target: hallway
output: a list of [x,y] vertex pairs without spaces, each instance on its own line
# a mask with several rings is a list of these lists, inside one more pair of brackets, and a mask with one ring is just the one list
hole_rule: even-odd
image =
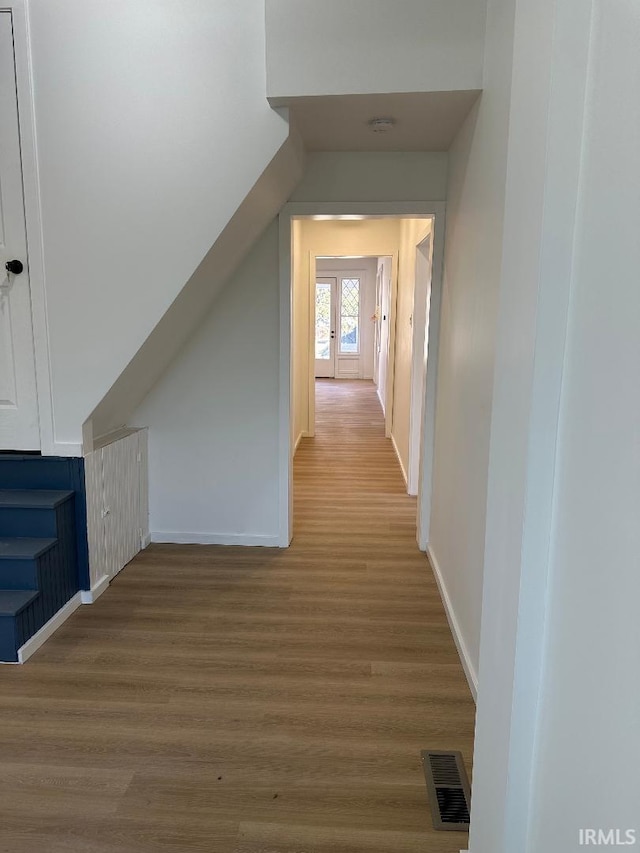
[[81,608],[25,666],[0,668],[0,849],[20,853],[188,853],[458,853],[466,844],[465,834],[433,832],[420,761],[420,748],[461,748],[469,768],[472,753],[474,708],[429,566],[415,544],[415,500],[408,497],[391,443],[385,438],[381,411],[371,382],[338,380],[318,382],[316,438],[302,440],[295,462],[295,533],[291,549],[152,545],[131,563],[93,607]]

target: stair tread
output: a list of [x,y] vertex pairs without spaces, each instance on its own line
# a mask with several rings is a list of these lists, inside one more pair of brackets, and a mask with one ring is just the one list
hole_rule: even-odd
[[5,508],[32,509],[46,508],[53,509],[72,497],[75,493],[71,490],[16,489],[0,489],[0,509]]
[[58,541],[54,538],[29,538],[25,537],[15,538],[4,538],[0,537],[0,560],[5,559],[34,559],[53,547]]
[[38,590],[10,590],[0,589],[0,616],[15,616],[34,599],[40,594]]

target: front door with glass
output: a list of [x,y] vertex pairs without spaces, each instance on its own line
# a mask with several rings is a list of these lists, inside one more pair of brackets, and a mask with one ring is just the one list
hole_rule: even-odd
[[316,280],[315,299],[315,377],[333,378],[335,374],[335,314],[336,278],[320,278]]
[[358,378],[362,375],[361,352],[361,276],[350,273],[334,277],[317,277],[315,286],[315,376],[319,378]]

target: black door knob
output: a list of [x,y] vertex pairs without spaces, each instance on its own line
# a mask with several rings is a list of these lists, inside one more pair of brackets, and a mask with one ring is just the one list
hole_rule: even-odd
[[22,273],[24,269],[23,264],[20,260],[14,259],[5,263],[5,267],[8,272],[15,275],[18,275]]

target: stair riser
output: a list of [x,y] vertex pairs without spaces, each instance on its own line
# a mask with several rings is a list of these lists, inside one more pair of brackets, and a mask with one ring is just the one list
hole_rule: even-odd
[[[75,594],[79,588],[89,588],[84,461],[80,458],[35,457],[19,455],[7,457],[0,454],[0,485],[3,490],[54,490],[71,491],[75,495],[51,508],[56,498],[50,495],[47,507],[38,508],[38,496],[3,496],[3,504],[0,508],[0,537],[7,539],[56,539],[56,544],[35,558],[19,559],[14,555],[30,548],[27,543],[3,544],[6,559],[0,559],[0,590],[4,590],[3,599],[4,610],[0,614],[0,661],[17,662],[17,651],[44,626]],[[28,506],[21,508],[11,504],[23,502]],[[41,502],[47,504],[47,497],[40,496]]]
[[[90,588],[90,578],[88,560],[86,505],[84,471],[84,460],[80,458],[58,457],[42,457],[17,454],[5,455],[0,454],[0,482],[3,489],[70,489],[76,493],[74,503],[76,549],[78,564],[78,575],[82,588]],[[59,537],[61,533],[59,529],[55,536]]]
[[38,569],[36,560],[16,559],[4,559],[0,561],[0,589],[38,589]]
[[0,661],[7,662],[15,662],[18,660],[17,651],[16,626],[14,619],[0,616]]
[[46,537],[56,538],[58,534],[57,525],[57,514],[55,509],[31,509],[0,507],[0,537]]
[[62,559],[65,546],[61,543],[38,558],[38,578],[40,595],[17,615],[15,620],[16,648],[20,647],[42,627],[77,591],[77,581],[75,561]]

